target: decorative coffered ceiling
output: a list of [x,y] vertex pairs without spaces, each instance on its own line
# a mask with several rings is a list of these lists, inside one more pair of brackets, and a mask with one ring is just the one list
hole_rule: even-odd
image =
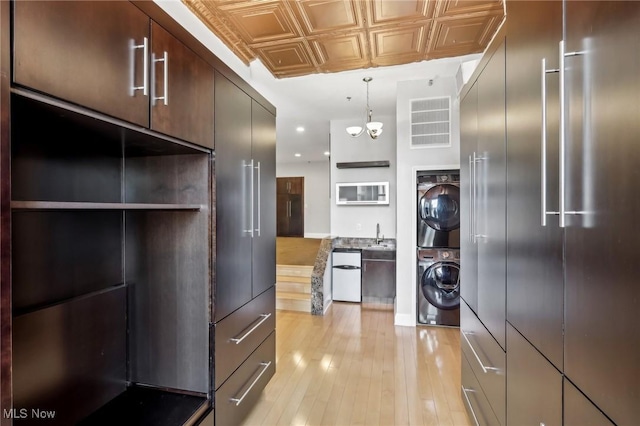
[[317,73],[325,73],[364,68],[402,64],[439,58],[459,56],[483,51],[503,19],[504,10],[502,0],[236,0],[181,0],[246,64],[259,57],[275,77],[281,78]]

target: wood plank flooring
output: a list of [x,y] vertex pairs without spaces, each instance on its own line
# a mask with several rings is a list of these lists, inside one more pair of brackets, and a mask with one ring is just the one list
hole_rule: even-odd
[[467,426],[471,424],[464,411],[464,406],[460,396],[460,342],[458,329],[430,327],[397,327],[393,325],[393,310],[379,306],[341,303],[333,303],[325,316],[312,316],[299,312],[278,311],[276,315],[276,373],[244,423],[250,425],[433,425]]

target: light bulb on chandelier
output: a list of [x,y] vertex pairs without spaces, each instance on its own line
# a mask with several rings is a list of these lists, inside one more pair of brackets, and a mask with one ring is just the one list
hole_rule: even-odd
[[350,126],[346,128],[348,134],[353,137],[358,137],[363,134],[366,129],[367,134],[373,139],[377,139],[378,136],[382,134],[383,130],[383,123],[376,121],[372,121],[372,111],[369,105],[369,83],[373,79],[370,77],[366,77],[362,79],[367,84],[366,111],[366,121],[365,126]]

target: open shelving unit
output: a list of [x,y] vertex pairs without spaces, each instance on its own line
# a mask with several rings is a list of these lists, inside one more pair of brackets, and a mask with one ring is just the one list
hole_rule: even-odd
[[[199,416],[211,406],[210,349],[212,237],[212,151],[113,122],[96,114],[85,114],[76,107],[35,95],[13,93],[11,114],[13,370],[14,406],[56,410],[56,424],[110,424],[109,419],[125,424],[181,425]],[[30,424],[29,418],[16,424]]]

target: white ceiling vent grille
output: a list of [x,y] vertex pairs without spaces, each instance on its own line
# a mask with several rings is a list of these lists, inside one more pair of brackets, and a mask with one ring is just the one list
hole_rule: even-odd
[[441,147],[450,145],[450,97],[444,97],[440,98],[418,99],[411,100],[411,148]]

